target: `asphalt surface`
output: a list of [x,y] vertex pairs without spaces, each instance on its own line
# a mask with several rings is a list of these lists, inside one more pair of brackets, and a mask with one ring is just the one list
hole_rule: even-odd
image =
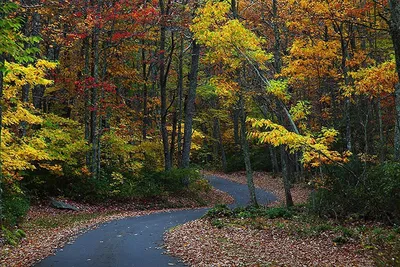
[[[64,248],[58,250],[56,254],[45,259],[34,266],[41,267],[81,267],[85,266],[102,267],[114,267],[137,266],[141,267],[176,266],[186,266],[175,258],[165,254],[162,245],[163,233],[170,228],[183,223],[200,218],[208,209],[203,208],[201,209],[185,210],[169,212],[164,212],[138,217],[132,217],[114,221],[103,224],[94,230],[88,232],[80,236],[71,244],[66,245]],[[249,194],[246,186],[213,176],[208,177],[213,186],[218,189],[229,193],[236,201],[230,207],[239,206],[246,206],[249,202]],[[260,204],[264,204],[276,200],[276,198],[273,194],[257,189],[257,197]]]

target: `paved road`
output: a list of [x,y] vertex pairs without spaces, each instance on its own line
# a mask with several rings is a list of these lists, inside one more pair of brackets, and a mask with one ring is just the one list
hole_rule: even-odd
[[[88,232],[77,238],[73,244],[66,245],[63,249],[58,251],[56,255],[48,257],[36,265],[38,267],[81,267],[85,266],[102,267],[114,267],[137,266],[142,267],[181,266],[185,266],[175,258],[165,254],[162,248],[161,249],[163,233],[168,229],[172,227],[201,217],[207,209],[199,209],[157,213],[145,216],[127,218],[106,223],[94,230]],[[249,203],[249,196],[247,186],[228,181],[214,176],[207,177],[214,187],[223,191],[227,192],[235,198],[235,203],[230,206],[243,206]],[[270,193],[257,189],[257,196],[260,203],[267,203],[276,200],[276,197]]]

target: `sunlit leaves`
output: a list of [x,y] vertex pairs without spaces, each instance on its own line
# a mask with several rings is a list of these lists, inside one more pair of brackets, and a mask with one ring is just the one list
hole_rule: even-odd
[[281,100],[286,101],[290,100],[291,97],[287,90],[288,83],[287,80],[282,80],[284,81],[278,80],[271,80],[269,84],[266,89],[267,93],[268,93],[275,96],[276,97]]
[[307,118],[307,116],[311,114],[311,104],[307,101],[300,101],[290,108],[290,113],[293,120],[296,121],[296,122]]
[[242,62],[250,60],[258,64],[262,67],[270,57],[262,48],[263,40],[249,30],[237,19],[229,19],[228,14],[230,7],[229,3],[225,2],[219,2],[207,1],[204,7],[200,8],[197,13],[197,17],[193,19],[193,25],[190,27],[198,43],[205,45],[208,49],[205,59],[208,63],[213,64],[221,62],[228,66],[231,69],[236,69],[240,67]]
[[378,97],[384,94],[392,94],[394,91],[394,86],[398,81],[398,77],[396,73],[395,66],[395,62],[393,60],[382,63],[376,66],[372,66],[367,68],[362,68],[355,72],[351,72],[351,76],[355,81],[353,86],[342,87],[343,91],[346,96],[359,95],[368,95],[372,97]]
[[57,64],[48,62],[43,60],[38,60],[35,65],[30,65],[24,66],[17,63],[13,63],[5,62],[6,74],[4,78],[4,111],[2,120],[3,126],[1,148],[1,155],[3,168],[3,172],[10,177],[19,177],[19,172],[25,170],[36,168],[34,162],[46,160],[50,160],[51,156],[45,151],[46,143],[42,137],[26,136],[21,139],[18,135],[18,128],[21,123],[30,124],[41,124],[43,121],[42,117],[35,114],[31,111],[32,107],[28,104],[24,103],[20,101],[20,94],[24,85],[39,85],[46,86],[53,82],[45,78],[47,70],[55,68]]
[[340,54],[339,53],[340,45],[338,41],[325,41],[319,40],[313,41],[302,39],[296,39],[293,43],[290,53],[288,65],[282,70],[282,75],[288,77],[290,83],[302,83],[307,82],[312,84],[314,88],[317,87],[319,82],[323,79],[328,77],[337,78],[338,76],[338,72],[334,65],[335,61],[339,59]]
[[210,80],[210,84],[216,88],[215,91],[216,93],[220,98],[224,99],[224,105],[229,106],[230,106],[237,102],[238,99],[237,94],[238,90],[239,92],[239,86],[237,82],[221,77],[214,77]]
[[330,149],[331,146],[336,139],[338,132],[334,129],[323,128],[320,134],[311,134],[303,135],[288,131],[286,128],[267,119],[251,119],[247,120],[252,124],[253,129],[249,134],[250,137],[255,139],[261,143],[268,143],[274,146],[284,145],[291,153],[299,151],[302,152],[302,163],[307,167],[317,167],[326,164],[340,163],[347,162],[351,153],[347,151],[342,153]]

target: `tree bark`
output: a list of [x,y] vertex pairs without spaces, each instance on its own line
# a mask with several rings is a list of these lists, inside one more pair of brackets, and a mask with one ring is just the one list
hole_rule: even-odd
[[183,34],[180,38],[180,47],[178,61],[178,108],[177,129],[177,152],[178,166],[182,165],[181,164],[182,139],[182,128],[183,104],[183,59],[184,47],[184,43]]
[[[186,104],[185,112],[183,146],[182,153],[182,157],[181,168],[188,168],[190,161],[190,151],[192,138],[193,124],[193,118],[195,111],[195,100],[196,94],[198,73],[200,52],[200,47],[194,39],[192,42],[192,49],[191,66],[189,76],[189,85],[188,96]],[[186,178],[184,182],[186,185],[190,181]]]
[[[87,82],[90,75],[90,43],[89,36],[86,36],[83,40],[82,45],[84,60],[83,78],[84,80],[84,136],[85,140],[88,145],[91,143],[91,138],[90,117],[90,108],[91,102],[90,97],[90,93]],[[86,167],[91,171],[91,152],[89,149],[86,153]],[[85,0],[83,9],[84,17],[87,18],[87,9],[89,4],[89,0]]]
[[[337,32],[339,33],[341,46],[341,67],[344,79],[344,82],[346,86],[350,84],[350,78],[348,74],[347,59],[349,55],[348,54],[348,45],[349,47],[348,41],[345,40],[345,37],[343,33],[343,23],[335,27]],[[346,146],[347,150],[352,151],[352,144],[351,127],[350,108],[351,102],[350,104],[350,100],[347,96],[345,99],[345,103],[344,107],[345,111],[345,117],[346,133],[345,137],[346,141]]]
[[379,97],[377,105],[378,111],[379,130],[379,141],[380,145],[379,152],[379,159],[382,164],[385,160],[385,155],[386,147],[383,130],[382,112],[381,107],[381,98]]
[[170,158],[171,164],[173,167],[173,158],[175,150],[175,143],[177,127],[177,114],[176,109],[173,113],[172,126],[171,138],[170,151]]
[[148,94],[147,83],[148,79],[147,68],[145,51],[144,47],[145,43],[143,40],[142,43],[141,55],[142,67],[143,87],[143,115],[142,124],[143,122],[142,131],[142,136],[143,140],[146,140],[147,136],[148,118]]
[[223,171],[226,172],[228,171],[227,167],[227,163],[226,154],[223,143],[222,134],[221,135],[220,124],[218,120],[218,132],[219,142],[219,146],[221,153],[221,158]]
[[293,202],[290,189],[291,185],[290,184],[290,165],[289,158],[287,152],[283,146],[280,146],[281,158],[282,169],[282,173],[284,184],[285,195],[286,205],[287,208],[294,206]]
[[249,146],[247,138],[246,125],[246,114],[244,105],[244,101],[242,93],[241,93],[239,101],[240,112],[241,132],[241,142],[242,150],[244,158],[246,171],[247,184],[248,186],[250,198],[250,204],[254,206],[258,205],[256,196],[252,170],[251,163],[250,159]]
[[236,109],[233,109],[233,120],[234,136],[234,140],[236,145],[238,145],[240,144],[239,127],[239,122],[240,110]]
[[[282,63],[281,52],[280,33],[278,23],[277,25],[278,19],[278,11],[277,0],[272,0],[273,22],[273,28],[275,41],[274,50],[274,64],[277,74],[281,73]],[[290,167],[287,152],[282,145],[280,149],[281,159],[281,166],[284,186],[285,192],[286,204],[288,207],[293,205],[292,196],[291,197],[289,170]],[[283,110],[282,115],[278,114],[278,118],[280,117],[281,124],[284,125],[285,114],[288,119],[291,126],[296,133],[299,134],[298,130],[283,102],[276,103],[281,106]],[[276,160],[276,156],[275,159],[270,160]]]
[[274,65],[276,73],[280,73],[282,67],[281,50],[280,35],[279,28],[277,23],[278,17],[277,0],[272,0],[272,9],[273,21],[272,23],[275,41],[274,46],[274,53],[273,51],[274,57]]
[[160,37],[159,68],[159,76],[161,104],[161,119],[160,123],[162,139],[163,144],[164,160],[164,168],[166,172],[172,168],[172,164],[170,155],[168,135],[167,126],[167,100],[165,66],[165,54],[166,34],[165,17],[166,13],[165,9],[164,0],[159,0],[160,12],[162,17],[161,20],[160,33]]
[[269,145],[268,148],[270,155],[272,166],[272,170],[274,174],[277,174],[279,171],[279,167],[277,158],[276,154],[275,149],[272,145]]
[[[37,85],[32,88],[32,100],[33,104],[36,109],[42,108],[42,102],[45,91],[45,87],[41,85]],[[36,11],[34,11],[32,15],[32,27],[31,36],[36,36],[36,37],[40,36],[41,26],[41,15]],[[40,0],[32,0],[31,3],[35,6],[40,4]]]
[[[91,103],[92,109],[90,117],[91,147],[92,145],[91,156],[91,172],[93,178],[98,178],[99,172],[100,172],[98,158],[99,160],[99,144],[98,119],[99,97],[99,89],[97,86],[93,86],[91,97]],[[100,33],[100,27],[97,22],[93,30],[92,39],[92,50],[93,66],[92,75],[94,79],[95,84],[99,83],[100,73],[99,69],[100,65],[100,56],[99,47],[100,39],[99,41]],[[102,5],[102,1],[98,1],[97,12],[99,14],[101,10]]]
[[[90,108],[89,110],[91,103],[90,98],[90,94],[87,83],[88,79],[90,75],[90,58],[89,37],[85,37],[83,41],[84,61],[84,85],[85,83],[84,90],[84,137],[87,144],[90,144],[91,135],[90,126]],[[87,151],[86,156],[86,165],[90,170],[91,162],[91,158],[90,151]]]

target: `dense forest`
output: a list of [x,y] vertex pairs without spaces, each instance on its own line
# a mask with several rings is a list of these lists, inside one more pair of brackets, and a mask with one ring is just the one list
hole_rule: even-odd
[[218,170],[226,173],[245,170],[252,205],[257,205],[253,175],[254,171],[266,171],[277,175],[281,173],[287,207],[292,207],[291,185],[298,182],[306,183],[313,190],[307,207],[320,216],[344,218],[352,214],[394,225],[400,223],[400,4],[397,0],[294,0],[242,1],[100,0],[0,0],[0,125],[1,141],[0,202],[3,231],[18,224],[28,211],[30,203],[51,197],[61,196],[79,201],[93,202],[157,196],[182,190],[198,190],[207,186],[198,170]]

